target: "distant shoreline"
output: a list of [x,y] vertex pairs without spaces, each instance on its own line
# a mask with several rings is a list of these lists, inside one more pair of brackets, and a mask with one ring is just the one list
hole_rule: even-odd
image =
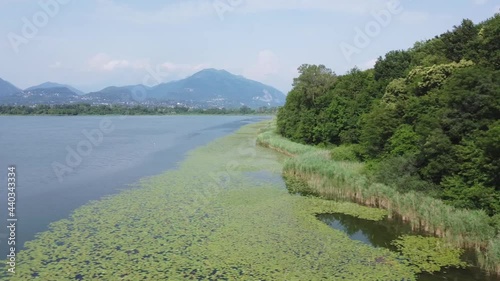
[[266,114],[262,113],[262,114],[258,113],[252,114],[239,114],[235,113],[227,114],[221,114],[205,113],[207,114],[199,113],[192,113],[194,114],[186,113],[180,113],[176,114],[80,114],[74,115],[52,114],[0,114],[0,117],[5,116],[22,116],[41,117],[45,116],[62,117],[81,117],[104,116],[275,116],[275,114]]
[[0,105],[0,116],[111,116],[159,116],[182,115],[222,115],[226,116],[231,115],[276,115],[278,110],[276,107],[269,107],[251,108],[247,106],[243,106],[239,108],[190,108],[182,106],[171,107],[151,106],[137,105],[133,106],[117,105],[101,105],[79,104],[65,104],[63,105],[37,105],[33,106],[21,105]]

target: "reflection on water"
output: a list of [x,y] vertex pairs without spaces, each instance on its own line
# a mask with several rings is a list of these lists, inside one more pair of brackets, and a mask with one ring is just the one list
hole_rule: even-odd
[[[425,236],[425,233],[412,231],[411,226],[401,221],[385,219],[380,221],[370,221],[343,214],[321,214],[316,217],[334,229],[342,231],[348,235],[351,239],[360,241],[371,246],[378,247],[383,247],[395,251],[395,247],[391,245],[391,242],[400,236],[406,234],[417,235],[421,235]],[[439,280],[454,281],[499,281],[500,278],[492,276],[487,276],[486,273],[480,270],[476,267],[470,267],[466,269],[457,269],[453,268],[445,269],[440,272],[433,274],[420,274],[418,281],[435,281]],[[469,251],[463,255],[463,259],[470,264],[475,260],[473,253]]]

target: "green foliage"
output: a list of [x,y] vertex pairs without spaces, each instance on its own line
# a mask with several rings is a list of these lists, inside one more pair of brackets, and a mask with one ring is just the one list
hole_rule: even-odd
[[358,161],[358,157],[356,151],[356,149],[354,145],[342,145],[331,149],[330,155],[332,160],[337,161]]
[[463,58],[468,58],[473,57],[475,39],[477,38],[478,32],[478,26],[468,19],[464,19],[460,26],[454,26],[453,31],[445,33],[441,37],[446,47],[445,50],[445,56],[450,60],[455,61],[459,61]]
[[382,99],[383,102],[389,105],[393,105],[402,100],[408,98],[408,92],[406,83],[406,79],[400,78],[399,79],[395,79],[393,80],[387,85],[385,93]]
[[419,175],[415,156],[407,155],[402,156],[396,156],[385,158],[381,161],[372,163],[368,168],[371,179],[375,182],[386,184],[386,185],[395,187],[399,192],[418,191],[432,191],[432,187],[430,183],[423,180]]
[[456,69],[467,67],[474,65],[474,63],[470,61],[463,60],[458,63],[454,62],[447,64],[441,64],[435,65],[428,67],[417,67],[411,70],[407,77],[408,80],[412,81],[416,86],[413,90],[415,94],[419,95],[423,95],[433,89],[441,87],[444,83],[448,77],[452,75]]
[[[499,220],[491,218],[483,211],[458,208],[445,204],[442,200],[433,198],[429,194],[442,194],[435,191],[435,186],[418,178],[417,160],[409,155],[385,158],[374,165],[365,165],[359,162],[345,161],[332,161],[331,152],[320,148],[295,143],[280,136],[271,130],[264,133],[265,138],[258,137],[263,141],[259,144],[269,147],[276,147],[268,144],[279,142],[280,146],[277,150],[290,155],[299,145],[303,153],[294,154],[295,157],[286,161],[283,168],[283,174],[287,182],[287,186],[290,192],[295,193],[318,196],[325,199],[353,201],[368,206],[382,208],[398,215],[417,229],[424,229],[428,232],[441,236],[446,241],[458,247],[475,247],[482,268],[496,272],[500,272],[500,251]],[[368,178],[362,171],[368,168],[372,170],[372,175]],[[424,189],[426,193],[417,191]]]
[[461,139],[478,131],[485,131],[489,125],[498,120],[500,113],[500,71],[493,71],[489,69],[481,67],[470,67],[458,70],[450,77],[436,95],[442,105],[441,111],[443,120],[441,126],[448,131],[448,134],[455,144],[459,143]]
[[[88,204],[76,210],[70,218],[53,223],[48,231],[40,233],[36,239],[27,243],[26,249],[16,254],[17,260],[15,279],[8,275],[7,270],[0,271],[1,280],[196,280],[416,280],[409,267],[399,262],[396,254],[381,248],[374,248],[352,240],[344,232],[333,230],[314,216],[319,213],[340,212],[367,219],[379,220],[388,212],[352,204],[291,195],[276,182],[282,167],[279,154],[254,145],[255,136],[262,124],[245,127],[235,134],[215,141],[192,152],[178,168],[142,181],[141,188],[133,189]],[[264,171],[270,175],[259,176]]]
[[442,197],[452,205],[458,208],[477,209],[481,209],[488,210],[490,215],[498,214],[500,211],[500,195],[496,192],[494,188],[489,188],[479,183],[469,184],[464,183],[463,178],[456,176],[448,177],[443,180],[442,185],[444,189]]
[[[303,66],[303,73],[297,78],[292,91],[288,94],[285,106],[278,111],[278,131],[284,136],[300,143],[327,144],[338,144],[342,142],[353,143],[357,142],[360,134],[358,120],[361,115],[369,109],[377,91],[378,83],[373,80],[373,71],[361,71],[356,68],[351,70],[348,74],[338,78],[326,70],[323,79],[315,85],[311,85],[312,79],[306,78],[310,75],[309,71],[314,72],[324,68],[324,66]],[[324,93],[318,95],[315,91],[320,88],[326,89]],[[310,92],[315,92],[313,99]]]
[[420,150],[421,137],[413,130],[412,126],[404,124],[398,127],[398,128],[388,141],[389,143],[388,151],[391,156],[417,155]]
[[374,67],[375,73],[374,80],[384,80],[389,81],[406,76],[406,73],[410,65],[412,57],[410,52],[401,50],[396,51],[391,51],[386,54],[384,58],[379,57]]
[[314,103],[315,99],[328,91],[332,86],[336,78],[336,74],[332,72],[332,70],[327,68],[323,65],[312,65],[304,64],[298,68],[299,77],[294,79],[293,86],[304,95],[309,103]]
[[484,160],[483,165],[484,170],[488,173],[487,183],[491,186],[495,187],[498,192],[500,189],[500,120],[489,125],[488,130],[484,134],[478,141],[479,145],[483,151]]
[[306,153],[314,150],[313,147],[302,144],[297,143],[289,144],[289,140],[281,136],[277,136],[274,131],[275,127],[272,127],[257,136],[257,143],[261,144],[261,145],[269,147],[291,155],[296,155]]
[[444,64],[451,62],[446,58],[445,53],[446,48],[445,44],[441,38],[436,37],[436,38],[429,40],[416,42],[412,48],[410,49],[412,57],[412,60],[410,68],[419,67],[428,67],[433,65]]
[[410,263],[415,269],[416,272],[434,272],[439,271],[444,267],[457,267],[461,268],[466,267],[466,264],[460,260],[463,250],[451,246],[441,239],[432,237],[412,236],[403,236],[391,243],[395,245],[405,258],[409,259]]
[[491,67],[496,70],[500,70],[500,13],[496,13],[492,18],[485,22],[480,25],[480,29],[478,33],[477,40],[475,45],[477,52],[476,56],[476,61],[481,64],[487,67]]
[[261,107],[257,109],[252,109],[247,106],[243,106],[238,109],[214,108],[203,109],[199,108],[191,108],[179,106],[171,107],[141,106],[143,105],[130,106],[118,105],[101,105],[79,104],[66,104],[64,105],[47,105],[25,106],[0,105],[0,115],[162,115],[185,114],[206,114],[215,115],[238,114],[246,115],[247,114],[275,114],[278,110],[274,108]]
[[384,151],[389,139],[397,129],[401,122],[396,110],[384,104],[378,104],[371,111],[362,116],[361,121],[361,131],[360,142],[364,151],[365,156],[369,158],[373,158]]
[[[425,222],[433,230],[456,232],[452,239],[461,246],[468,240],[474,240],[484,268],[500,273],[500,239],[492,236],[494,232],[486,215],[495,216],[500,209],[500,12],[478,25],[467,19],[446,33],[426,41],[418,42],[408,50],[392,51],[378,59],[374,69],[362,71],[355,69],[337,78],[332,86],[311,103],[303,91],[295,86],[277,117],[278,133],[287,138],[306,144],[335,145],[339,152],[326,158],[323,153],[308,153],[285,164],[284,173],[306,182],[310,193],[329,198],[346,198],[365,204],[394,209],[417,224]],[[363,159],[369,163],[364,170],[367,177],[361,178],[349,164],[337,160]],[[436,201],[424,203],[425,207],[417,208],[416,191],[434,197]],[[476,238],[466,238],[460,232],[467,232]],[[368,184],[371,180],[382,184]],[[349,146],[348,152],[342,150]]]
[[500,232],[500,214],[496,214],[490,217],[490,224],[496,231],[497,236]]
[[[378,59],[374,69],[362,71],[356,68],[332,80],[333,85],[317,82],[318,86],[312,87],[315,99],[304,89],[304,85],[312,85],[311,79],[297,79],[303,82],[295,84],[277,118],[278,131],[282,136],[301,143],[341,146],[352,146],[356,155],[371,163],[371,169],[366,169],[373,177],[386,184],[401,186],[400,190],[420,190],[442,199],[454,206],[483,209],[490,214],[496,213],[500,204],[500,107],[500,13],[495,16],[479,24],[466,20],[446,33],[424,42],[418,42],[408,50],[391,51]],[[311,73],[317,72],[325,66],[305,66],[303,72],[311,68]],[[402,165],[391,170],[391,165]]]

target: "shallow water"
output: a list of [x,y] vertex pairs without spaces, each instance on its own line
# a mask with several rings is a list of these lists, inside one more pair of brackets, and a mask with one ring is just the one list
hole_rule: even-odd
[[[90,116],[83,117],[32,116],[0,116],[0,174],[6,174],[7,165],[17,165],[17,215],[18,219],[17,240],[18,249],[27,241],[32,240],[36,233],[46,230],[49,223],[68,217],[72,211],[88,202],[130,188],[133,183],[144,177],[151,176],[176,167],[188,151],[235,131],[244,125],[267,119],[266,117],[241,116]],[[64,173],[59,179],[52,165],[56,162],[70,167],[66,161],[69,153],[68,148],[76,151],[78,144],[88,140],[83,131],[94,132],[99,129],[102,133],[102,141],[92,145],[92,149],[71,172]],[[2,226],[6,220],[4,209],[6,209],[6,183],[2,182],[0,189],[0,205]],[[3,258],[7,247],[5,240],[6,228],[0,227],[0,253]],[[113,130],[104,133],[101,129],[101,122],[108,122]]]
[[[412,231],[410,225],[397,220],[384,219],[380,221],[370,221],[343,214],[319,214],[317,218],[336,230],[339,230],[347,234],[351,239],[360,241],[371,246],[387,248],[393,251],[397,249],[390,243],[402,235],[425,235],[425,233]],[[471,267],[464,269],[449,268],[434,274],[420,274],[418,281],[436,281],[440,280],[459,281],[500,281],[498,277],[489,276],[483,271],[475,267]],[[470,252],[463,255],[463,260],[469,263],[474,263],[473,255]]]
[[18,258],[24,262],[19,265],[16,280],[32,280],[34,275],[43,280],[112,280],[119,278],[126,280],[368,280],[411,280],[412,274],[408,267],[398,262],[395,255],[386,249],[372,247],[355,242],[339,231],[333,231],[315,218],[314,213],[343,212],[366,218],[381,217],[386,212],[353,204],[292,195],[284,188],[281,176],[280,156],[260,147],[254,147],[258,125],[244,128],[237,133],[191,151],[178,167],[141,182],[141,188],[128,190],[108,198],[79,207],[70,218],[53,223],[51,230],[42,233],[18,254]]

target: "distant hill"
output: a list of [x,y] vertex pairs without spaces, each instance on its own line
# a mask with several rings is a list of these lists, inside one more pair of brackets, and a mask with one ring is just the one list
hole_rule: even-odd
[[236,106],[246,105],[251,107],[266,106],[276,106],[284,104],[286,97],[282,92],[272,87],[259,82],[247,79],[242,76],[238,76],[230,73],[224,70],[208,69],[199,72],[185,79],[158,85],[150,90],[151,97],[160,100],[174,100],[181,101],[188,100],[211,103],[215,105],[222,103],[232,106]]
[[132,90],[133,86],[129,86],[119,87],[112,86],[101,90],[97,92],[93,92],[89,93],[82,97],[84,99],[95,102],[112,104],[113,103],[131,103],[135,101],[134,96]]
[[22,90],[18,88],[9,82],[4,80],[0,78],[0,96],[9,96],[18,93],[22,92]]
[[51,82],[46,82],[39,85],[30,87],[24,90],[26,91],[40,89],[62,88],[66,88],[75,93],[79,95],[81,95],[85,94],[85,93],[71,86],[57,83]]
[[81,102],[80,96],[72,91],[65,87],[58,88],[51,88],[45,89],[41,88],[37,89],[21,91],[8,96],[4,96],[0,95],[0,104],[15,104],[19,105],[54,104],[68,104]]
[[[37,86],[30,87],[23,91],[4,81],[0,85],[0,104],[23,104],[27,105],[38,104],[63,104],[78,103],[101,104],[117,104],[132,105],[136,104],[159,105],[181,105],[191,107],[209,108],[213,107],[238,108],[242,106],[247,106],[253,108],[264,107],[274,107],[283,105],[287,96],[271,86],[236,75],[230,73],[224,70],[206,69],[184,79],[158,85],[152,88],[142,85],[134,85],[118,87],[114,86],[108,87],[99,91],[86,94],[70,86],[51,82],[47,82]],[[9,98],[2,98],[2,95],[9,95]]]

